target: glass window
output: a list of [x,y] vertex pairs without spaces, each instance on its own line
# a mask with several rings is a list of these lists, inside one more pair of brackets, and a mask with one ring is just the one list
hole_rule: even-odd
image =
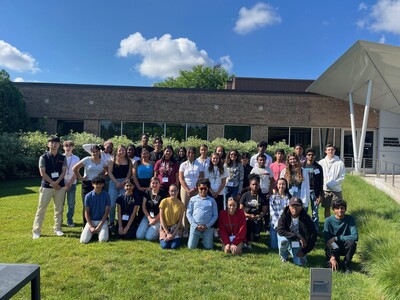
[[203,124],[187,124],[187,138],[190,137],[196,137],[203,140],[207,140],[208,138],[208,129],[207,125]]
[[144,126],[144,133],[148,133],[151,136],[155,137],[159,137],[164,136],[164,123],[145,123]]
[[334,132],[335,132],[334,128],[314,128],[313,131],[313,146],[316,150],[319,155],[320,158],[325,156],[324,151],[326,143],[327,144],[332,144],[334,143],[333,138],[334,140]]
[[290,146],[293,147],[300,142],[303,146],[304,150],[306,150],[311,144],[311,128],[305,128],[291,127],[290,130]]
[[103,120],[103,121],[100,122],[100,137],[104,139],[105,140],[109,139],[115,136],[120,136],[121,134],[121,122],[115,122]]
[[72,131],[78,133],[79,133],[83,132],[84,122],[81,120],[77,121],[77,120],[70,121],[72,120],[57,120],[57,133],[60,135],[67,135]]
[[138,123],[132,122],[123,122],[122,127],[122,134],[127,136],[130,140],[135,141],[139,141],[141,138],[142,133],[143,135],[143,123],[136,122]]
[[272,145],[281,141],[286,143],[287,145],[289,142],[289,127],[268,127],[268,144],[271,145]]
[[167,122],[166,127],[166,137],[170,137],[175,139],[179,141],[185,140],[186,132],[186,125],[184,124],[168,124]]
[[245,142],[251,139],[251,126],[243,126],[229,125],[225,125],[224,128],[224,138],[229,139],[236,139],[236,140],[241,142]]

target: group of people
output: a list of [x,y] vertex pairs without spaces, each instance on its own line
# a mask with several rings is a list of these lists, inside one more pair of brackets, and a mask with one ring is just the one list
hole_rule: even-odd
[[[59,153],[60,139],[55,136],[48,138],[48,151],[39,158],[39,168],[42,179],[37,210],[33,226],[33,239],[39,239],[46,209],[50,201],[54,198],[54,231],[57,236],[62,236],[63,210],[65,199],[67,203],[66,226],[74,227],[75,196],[77,180],[82,181],[83,227],[80,239],[81,243],[88,243],[96,233],[100,242],[108,242],[110,233],[121,239],[134,239],[159,240],[163,249],[175,249],[181,246],[182,237],[188,238],[188,249],[197,248],[201,239],[204,249],[213,249],[215,238],[219,238],[224,252],[234,255],[242,253],[243,248],[252,249],[252,243],[258,241],[263,230],[268,231],[270,236],[270,247],[278,250],[282,262],[287,262],[290,254],[294,263],[298,265],[306,265],[306,256],[314,247],[318,236],[319,226],[318,208],[320,204],[324,207],[325,219],[323,234],[325,238],[327,265],[334,270],[339,269],[339,256],[344,256],[343,269],[351,273],[351,261],[356,249],[358,235],[354,218],[346,214],[347,204],[343,199],[341,185],[345,175],[344,163],[335,155],[335,147],[329,143],[325,148],[325,156],[320,162],[315,161],[315,150],[311,148],[304,150],[302,145],[297,144],[292,152],[287,153],[282,149],[276,149],[274,161],[266,152],[267,143],[263,141],[257,144],[258,152],[251,157],[247,152],[240,155],[237,150],[226,151],[221,145],[208,157],[209,149],[206,144],[199,146],[199,157],[195,147],[180,148],[176,159],[172,146],[163,147],[163,140],[158,137],[154,139],[153,148],[149,144],[149,135],[143,134],[140,145],[118,146],[115,151],[112,141],[106,141],[103,145],[87,144],[82,146],[90,155],[81,160],[73,154],[74,141],[63,141],[64,154]],[[330,216],[331,207],[335,215]]]

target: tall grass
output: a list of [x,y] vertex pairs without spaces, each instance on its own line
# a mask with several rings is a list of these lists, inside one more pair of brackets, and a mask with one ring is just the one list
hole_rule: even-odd
[[[52,230],[53,221],[51,204],[46,215],[41,238],[35,240],[31,240],[31,229],[37,203],[39,179],[4,181],[0,183],[1,226],[0,251],[0,263],[26,263],[39,264],[41,268],[41,292],[44,299],[199,299],[309,299],[310,270],[289,264],[281,264],[277,252],[271,251],[266,244],[270,240],[264,235],[259,243],[255,243],[254,250],[239,257],[227,256],[219,250],[221,245],[217,243],[214,251],[190,250],[184,245],[181,249],[174,251],[161,250],[158,243],[142,241],[127,241],[113,240],[108,243],[93,242],[84,246],[79,243],[80,229],[64,227],[65,237],[56,237]],[[345,195],[349,203],[349,211],[357,217],[360,229],[359,250],[355,257],[355,272],[350,276],[340,273],[333,273],[333,299],[397,299],[400,294],[395,283],[400,282],[396,272],[400,262],[393,237],[398,231],[398,207],[392,200],[357,178],[348,175],[344,185]],[[322,267],[324,263],[323,241],[319,238],[316,249],[308,255],[309,267]],[[26,286],[14,299],[29,299],[30,289]],[[79,190],[75,220],[79,225],[81,213]],[[377,226],[383,222],[389,226]],[[385,264],[380,263],[387,260]]]

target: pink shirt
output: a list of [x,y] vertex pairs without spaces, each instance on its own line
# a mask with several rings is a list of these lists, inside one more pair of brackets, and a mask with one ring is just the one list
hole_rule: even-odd
[[273,172],[275,181],[277,181],[279,179],[281,171],[286,168],[286,164],[284,162],[280,163],[279,163],[275,161],[275,162],[270,165],[270,168],[272,171]]

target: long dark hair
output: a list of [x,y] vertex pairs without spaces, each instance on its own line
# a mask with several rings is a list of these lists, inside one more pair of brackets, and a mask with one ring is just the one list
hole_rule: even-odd
[[[240,157],[239,153],[237,149],[233,149],[229,151],[228,152],[228,156],[227,154],[225,162],[228,167],[232,167],[232,166],[234,163],[239,164],[240,162]],[[230,155],[233,151],[236,155],[236,159],[235,160],[231,160]]]
[[214,166],[212,162],[212,158],[213,156],[217,156],[219,159],[219,161],[217,165],[219,171],[221,175],[224,173],[224,169],[223,162],[219,154],[215,152],[211,154],[210,158],[210,163],[208,167],[208,171],[211,172],[213,172]]

